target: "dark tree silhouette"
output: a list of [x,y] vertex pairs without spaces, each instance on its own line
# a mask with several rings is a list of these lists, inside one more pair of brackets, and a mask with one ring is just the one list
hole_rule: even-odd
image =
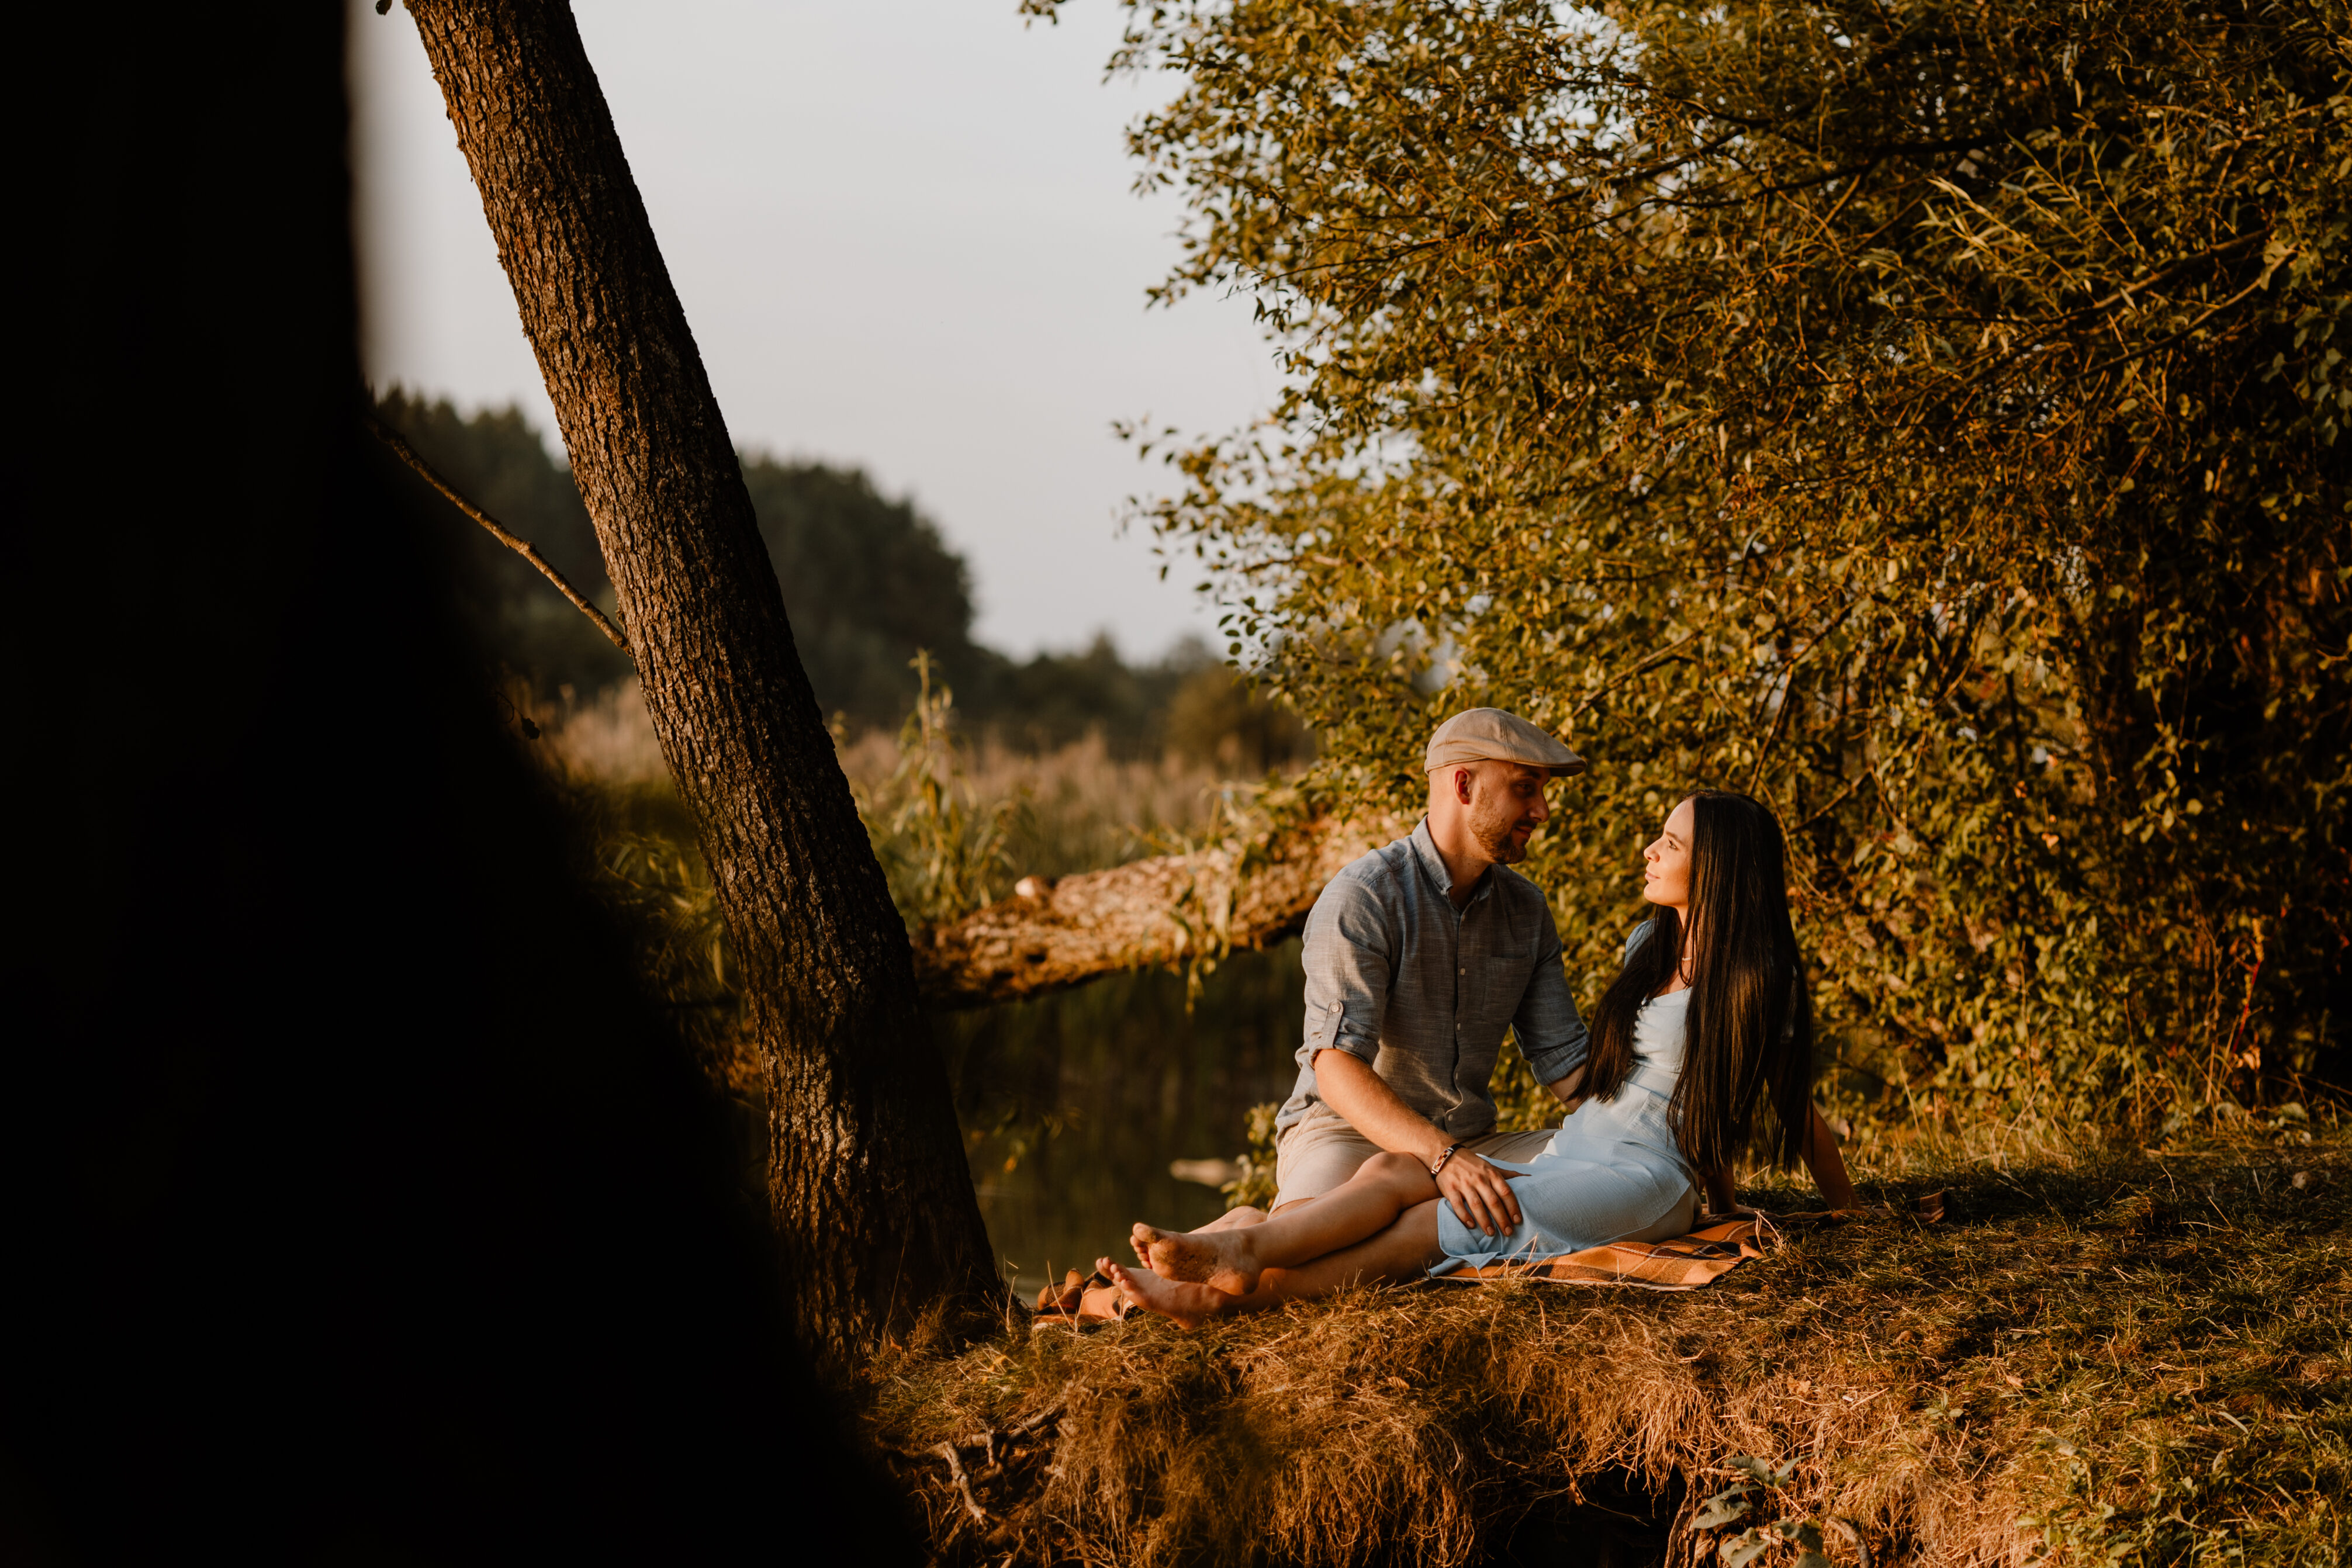
[[228,11],[60,12],[43,40],[107,67],[103,102],[16,193],[33,312],[15,345],[18,367],[43,392],[17,411],[22,461],[7,491],[17,645],[37,662],[10,730],[18,837],[0,984],[0,1161],[8,1196],[9,1366],[0,1401],[0,1534],[11,1563],[699,1561],[740,1556],[856,1519],[862,1552],[907,1560],[887,1497],[858,1466],[786,1331],[772,1240],[733,1183],[724,1127],[692,1067],[632,1000],[614,937],[568,881],[556,819],[495,716],[480,658],[458,632],[445,560],[387,494],[393,462],[362,434],[343,158],[341,7],[268,3]]

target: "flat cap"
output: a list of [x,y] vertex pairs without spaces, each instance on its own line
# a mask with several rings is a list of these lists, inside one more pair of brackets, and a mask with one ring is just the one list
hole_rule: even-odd
[[1542,768],[1555,776],[1571,776],[1586,770],[1583,759],[1549,734],[1518,716],[1499,709],[1484,707],[1468,710],[1445,720],[1432,735],[1425,755],[1425,772],[1474,760],[1504,760]]

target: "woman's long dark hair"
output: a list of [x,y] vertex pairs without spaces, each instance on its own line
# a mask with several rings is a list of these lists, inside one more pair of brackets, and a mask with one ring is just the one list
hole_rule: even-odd
[[[1811,1004],[1788,909],[1783,835],[1770,810],[1745,794],[1712,789],[1694,792],[1690,908],[1696,937],[1684,1067],[1671,1102],[1679,1148],[1692,1168],[1702,1174],[1728,1168],[1747,1143],[1759,1099],[1773,1112],[1768,1151],[1772,1164],[1792,1168],[1800,1160],[1810,1123],[1813,1030]],[[1660,908],[1594,1010],[1585,1092],[1612,1100],[1634,1068],[1634,1019],[1642,1006],[1665,986],[1675,969],[1683,938],[1676,912]]]

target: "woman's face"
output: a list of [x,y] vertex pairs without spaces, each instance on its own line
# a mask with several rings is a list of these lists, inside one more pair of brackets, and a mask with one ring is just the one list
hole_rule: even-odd
[[1652,903],[1688,915],[1692,837],[1695,822],[1694,802],[1685,799],[1667,816],[1661,835],[1644,850],[1643,897]]

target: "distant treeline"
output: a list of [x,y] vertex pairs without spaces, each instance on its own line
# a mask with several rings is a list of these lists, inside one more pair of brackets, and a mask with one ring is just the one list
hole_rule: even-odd
[[[856,729],[898,724],[913,704],[917,650],[928,650],[968,725],[1024,750],[1050,750],[1097,731],[1115,755],[1145,756],[1171,748],[1250,773],[1304,757],[1308,736],[1289,711],[1259,699],[1197,639],[1186,639],[1154,664],[1128,664],[1105,634],[1084,650],[1015,660],[973,641],[971,568],[910,502],[884,497],[863,471],[745,454],[744,475],[787,605],[796,643],[821,706]],[[395,386],[377,402],[377,413],[475,503],[535,546],[581,590],[610,612],[615,603],[588,514],[568,471],[517,408],[461,414],[447,400],[427,400]],[[525,561],[469,524],[457,527],[463,612],[491,658],[542,692],[591,694],[629,676],[629,663]],[[417,507],[451,525],[457,516],[419,485]]]

